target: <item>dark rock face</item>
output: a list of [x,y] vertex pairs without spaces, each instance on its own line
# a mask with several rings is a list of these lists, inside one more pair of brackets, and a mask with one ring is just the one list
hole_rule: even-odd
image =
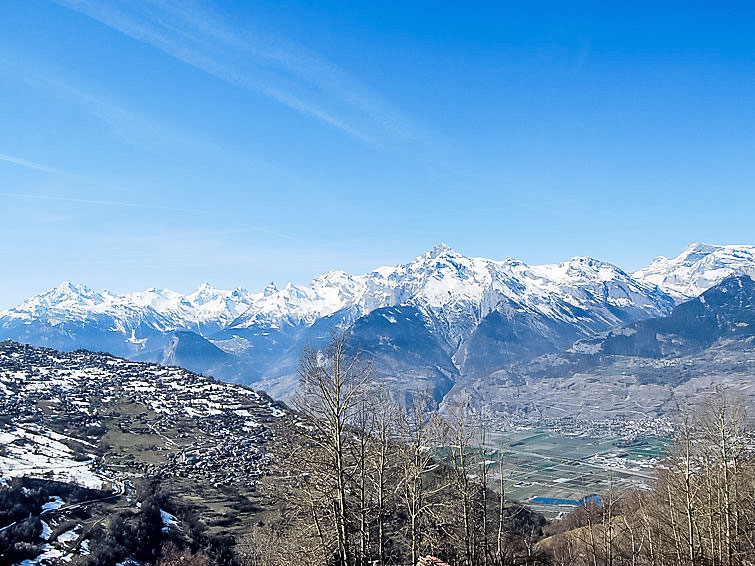
[[402,391],[421,390],[429,391],[436,402],[440,401],[458,377],[458,371],[451,359],[449,353],[432,330],[426,316],[417,307],[389,307],[378,309],[356,321],[349,331],[350,344],[352,348],[363,352],[368,358],[373,360],[377,378],[396,390]]
[[593,341],[603,354],[626,355],[659,358],[690,354],[708,347],[721,338],[740,339],[755,336],[755,283],[748,275],[730,277],[701,295],[676,307],[668,317],[641,321],[616,332],[611,332],[604,338]]

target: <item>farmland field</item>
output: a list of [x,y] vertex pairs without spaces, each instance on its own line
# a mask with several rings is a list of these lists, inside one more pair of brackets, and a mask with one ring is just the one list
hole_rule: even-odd
[[[627,447],[619,436],[576,436],[544,429],[532,429],[508,433],[502,442],[505,447],[503,471],[507,498],[529,503],[531,507],[551,517],[568,510],[578,501],[592,494],[603,495],[613,488],[620,489],[627,486],[647,484],[655,467],[669,445],[669,440],[653,436],[637,438]],[[491,487],[498,489],[499,469],[494,463],[491,475]],[[488,443],[492,450],[501,445],[501,437]],[[488,461],[499,459],[497,449],[492,456],[488,455]]]

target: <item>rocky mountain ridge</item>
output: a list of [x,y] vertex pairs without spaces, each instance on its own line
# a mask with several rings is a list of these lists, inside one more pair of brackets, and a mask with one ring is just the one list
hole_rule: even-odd
[[648,266],[631,274],[635,279],[647,284],[656,285],[674,298],[678,303],[697,296],[724,279],[732,275],[746,275],[755,276],[755,245],[713,245],[696,243],[688,246],[675,258],[658,257]]
[[121,295],[66,283],[0,313],[0,337],[66,350],[81,348],[102,350],[134,359],[171,363],[231,380],[262,385],[276,395],[286,396],[296,381],[296,361],[304,344],[324,341],[331,327],[351,328],[352,340],[387,369],[384,377],[410,388],[422,383],[429,385],[439,400],[461,376],[483,376],[509,363],[568,348],[573,343],[628,324],[669,314],[684,292],[711,286],[732,273],[755,272],[754,246],[690,246],[676,259],[657,258],[649,267],[630,275],[612,264],[580,256],[558,264],[530,266],[512,258],[503,261],[466,257],[443,244],[403,265],[378,268],[360,276],[332,270],[304,286],[289,284],[278,290],[273,284],[255,294],[240,288],[226,292],[204,284],[190,295],[156,289]]
[[729,388],[755,406],[755,384],[752,377],[755,372],[755,281],[746,274],[727,278],[698,297],[678,305],[668,316],[641,321],[578,341],[567,350],[548,354],[523,362],[516,362],[480,378],[463,378],[457,381],[444,399],[445,407],[452,407],[462,399],[470,399],[474,405],[487,407],[495,413],[527,415],[534,414],[552,418],[568,416],[576,419],[595,420],[606,418],[645,419],[678,411],[678,406],[693,406],[717,387]]

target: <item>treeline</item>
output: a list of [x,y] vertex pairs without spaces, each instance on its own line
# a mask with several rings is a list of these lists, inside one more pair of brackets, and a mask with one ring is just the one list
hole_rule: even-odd
[[[234,554],[235,542],[232,537],[209,534],[192,509],[175,503],[162,488],[159,477],[145,479],[138,487],[138,506],[113,514],[107,522],[90,531],[92,554],[86,559],[86,566],[112,566],[130,559],[140,564],[153,564],[157,566],[171,566],[180,564],[184,566],[240,566]],[[164,525],[162,511],[170,511],[176,516],[181,528],[170,528]]]
[[[489,423],[471,417],[467,407],[462,405],[451,417],[441,419],[428,397],[418,394],[400,407],[385,390],[374,390],[370,367],[349,349],[343,336],[337,334],[325,349],[305,351],[300,363],[300,388],[293,405],[306,418],[299,429],[299,445],[285,461],[291,476],[279,485],[281,504],[278,518],[254,529],[253,534],[236,547],[242,562],[250,566],[279,566],[291,564],[336,565],[415,564],[432,555],[454,564],[482,565],[545,564],[547,556],[536,547],[547,521],[525,507],[505,500],[505,476],[492,477],[492,469],[503,465],[503,451],[486,449]],[[488,489],[495,483],[499,489]]]
[[755,564],[755,465],[752,430],[743,406],[723,391],[682,417],[675,445],[647,489],[612,490],[600,498],[590,498],[564,519],[547,524],[542,517],[506,499],[505,446],[490,450],[497,444],[485,415],[472,415],[464,404],[442,419],[426,397],[418,395],[399,407],[385,391],[371,389],[371,371],[348,347],[342,335],[336,335],[326,349],[306,351],[300,363],[300,390],[294,405],[306,418],[299,435],[301,442],[285,461],[292,476],[280,485],[281,504],[278,518],[256,527],[252,535],[236,545],[240,562],[249,566],[280,566],[294,564],[349,566],[432,563],[431,556],[457,566],[567,565],[572,566],[743,566]]
[[611,491],[604,497],[600,506],[590,504],[575,511],[563,521],[553,524],[550,529],[555,534],[541,543],[555,565],[676,566],[743,566],[755,564],[755,438],[752,433],[752,423],[743,404],[724,391],[718,391],[699,407],[684,411],[680,419],[676,442],[648,490]]

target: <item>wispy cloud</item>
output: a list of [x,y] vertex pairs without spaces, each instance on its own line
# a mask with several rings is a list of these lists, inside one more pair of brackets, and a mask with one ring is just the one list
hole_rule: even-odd
[[[333,199],[326,191],[293,172],[257,155],[250,155],[248,151],[211,138],[202,132],[187,132],[167,124],[125,104],[114,94],[87,82],[70,69],[53,69],[43,62],[14,54],[0,55],[0,70],[19,79],[39,90],[76,105],[108,126],[118,139],[125,143],[157,155],[170,155],[177,150],[183,155],[191,154],[211,162],[226,161],[260,179],[277,179],[300,186],[323,199]],[[117,185],[44,165],[11,155],[6,155],[4,160],[19,165],[82,180],[91,181],[100,185],[136,194],[140,193]]]
[[156,0],[133,3],[120,1],[104,2],[92,0],[54,0],[60,4],[98,21],[132,38],[150,45],[181,61],[230,84],[261,93],[297,112],[324,122],[357,139],[377,145],[394,142],[423,142],[424,135],[413,121],[393,108],[371,89],[332,63],[311,53],[304,47],[278,37],[274,37],[260,29],[242,31],[225,22],[216,14],[191,2],[179,2]]
[[206,142],[196,135],[189,135],[169,127],[141,112],[135,111],[115,101],[117,97],[90,85],[82,86],[83,80],[77,80],[75,72],[71,69],[55,70],[46,67],[45,63],[14,54],[14,57],[0,56],[0,69],[16,77],[39,90],[51,93],[57,98],[72,102],[108,126],[122,142],[162,155],[166,147],[177,147],[192,150],[198,153],[206,153],[213,150],[215,144]]

